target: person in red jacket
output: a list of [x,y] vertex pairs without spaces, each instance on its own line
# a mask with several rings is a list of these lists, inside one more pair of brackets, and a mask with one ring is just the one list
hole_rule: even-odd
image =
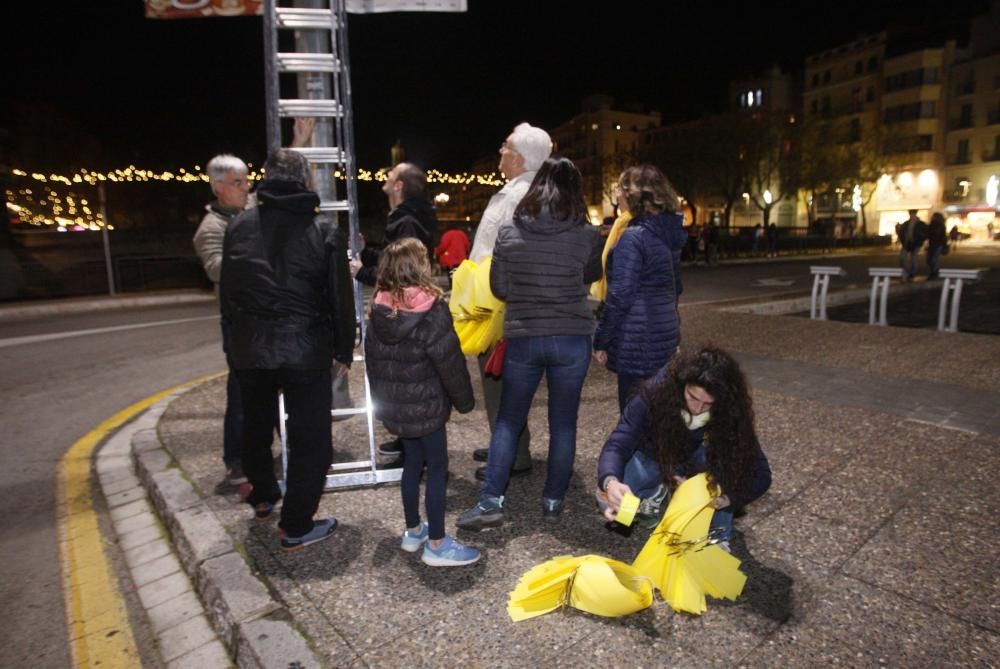
[[465,231],[458,227],[451,227],[442,236],[439,244],[435,250],[435,254],[441,267],[448,273],[450,287],[452,276],[457,268],[468,256],[471,247],[471,243]]

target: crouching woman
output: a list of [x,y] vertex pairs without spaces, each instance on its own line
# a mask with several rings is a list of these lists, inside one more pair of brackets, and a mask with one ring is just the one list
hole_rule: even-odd
[[744,375],[735,360],[723,350],[708,346],[695,351],[682,351],[632,398],[602,450],[598,465],[598,498],[607,520],[614,520],[626,492],[640,498],[640,518],[655,523],[662,511],[672,489],[688,477],[705,472],[720,492],[711,504],[716,510],[710,525],[714,541],[728,542],[732,532],[733,514],[764,494],[771,485],[771,470],[755,433],[752,403]]

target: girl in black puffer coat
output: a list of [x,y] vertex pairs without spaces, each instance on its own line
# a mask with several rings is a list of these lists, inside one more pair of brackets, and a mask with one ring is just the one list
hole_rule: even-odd
[[[366,363],[376,415],[389,431],[401,438],[405,454],[401,490],[406,522],[401,547],[411,552],[424,548],[422,560],[430,566],[458,566],[477,562],[481,553],[456,542],[443,531],[448,463],[446,429],[452,406],[465,414],[475,407],[470,378],[449,311],[443,300],[441,291],[432,280],[425,246],[416,238],[406,238],[392,243],[381,252],[378,265],[376,289],[365,339]],[[425,465],[427,469],[425,500],[428,523],[421,522],[419,510],[419,482]]]

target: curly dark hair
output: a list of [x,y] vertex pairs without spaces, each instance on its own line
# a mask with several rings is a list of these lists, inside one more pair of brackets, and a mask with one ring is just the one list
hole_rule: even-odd
[[669,364],[667,377],[663,383],[642,388],[648,407],[647,431],[656,447],[657,457],[666,482],[672,485],[676,470],[684,464],[689,454],[690,432],[681,414],[682,409],[686,410],[685,387],[690,384],[700,387],[714,397],[710,420],[706,426],[705,439],[710,446],[707,453],[709,480],[726,492],[738,489],[750,473],[756,444],[752,403],[745,377],[738,364],[727,352],[713,346],[705,346],[697,350],[678,352]]

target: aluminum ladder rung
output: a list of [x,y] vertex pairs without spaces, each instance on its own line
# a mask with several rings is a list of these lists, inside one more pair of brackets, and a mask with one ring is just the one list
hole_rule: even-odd
[[286,99],[279,99],[278,104],[278,112],[281,117],[302,117],[300,116],[333,118],[343,116],[343,107],[335,100]]
[[402,475],[402,468],[393,468],[380,470],[337,473],[327,475],[324,490],[328,491],[337,489],[368,486],[384,483],[400,482]]
[[308,159],[310,163],[315,164],[335,163],[343,165],[346,161],[346,153],[340,147],[303,147],[292,149],[300,153]]
[[336,19],[328,9],[314,9],[290,7],[276,7],[277,24],[279,28],[296,29],[333,29],[337,27]]
[[279,72],[340,72],[340,63],[332,54],[320,53],[295,53],[288,52],[276,54]]
[[357,407],[341,409],[331,409],[331,417],[347,416],[358,415],[367,413],[367,407]]
[[350,203],[346,200],[333,200],[329,201],[320,201],[319,210],[325,212],[333,211],[334,212],[345,211],[350,211]]

